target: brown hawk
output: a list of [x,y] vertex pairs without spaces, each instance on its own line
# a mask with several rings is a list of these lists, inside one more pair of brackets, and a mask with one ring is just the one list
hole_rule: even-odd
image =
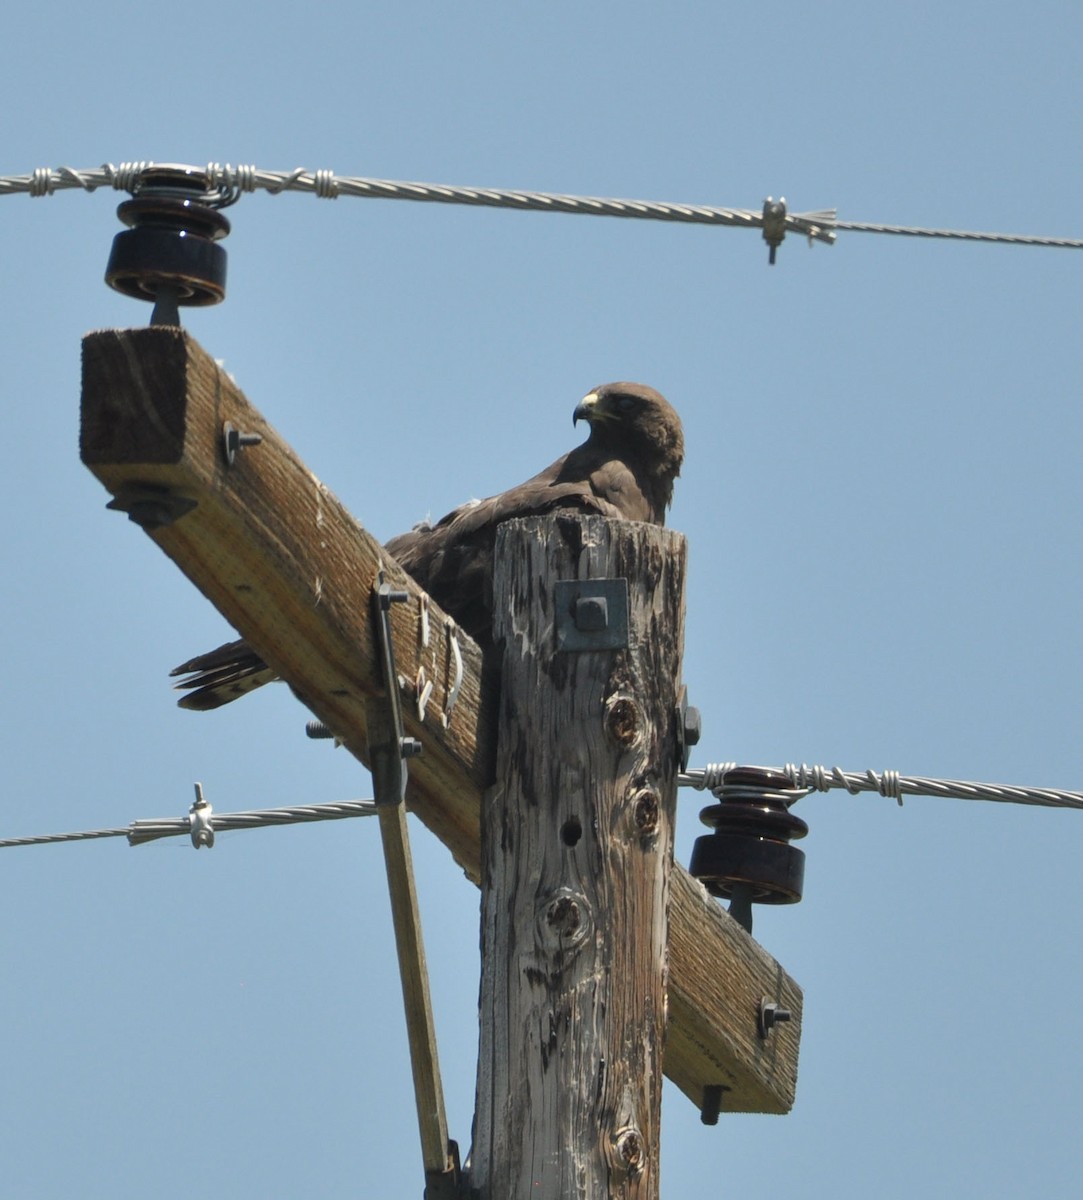
[[[683,457],[683,433],[678,415],[660,393],[642,384],[618,381],[593,389],[574,409],[573,424],[583,418],[591,428],[587,440],[527,481],[505,492],[458,507],[435,524],[423,523],[387,542],[385,548],[430,596],[486,651],[493,641],[491,604],[495,531],[507,519],[563,512],[596,515],[662,525]],[[188,692],[179,702],[182,707],[199,710],[214,709],[276,678],[274,671],[241,639],[196,657],[174,669],[172,676],[187,676],[176,686]]]

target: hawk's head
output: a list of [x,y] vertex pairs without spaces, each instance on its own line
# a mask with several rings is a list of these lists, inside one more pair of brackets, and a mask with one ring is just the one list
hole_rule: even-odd
[[592,428],[589,443],[617,456],[632,458],[652,475],[671,484],[679,472],[684,452],[683,433],[680,420],[675,410],[658,391],[648,386],[632,382],[614,382],[595,388],[585,396],[573,413],[573,423],[584,418]]

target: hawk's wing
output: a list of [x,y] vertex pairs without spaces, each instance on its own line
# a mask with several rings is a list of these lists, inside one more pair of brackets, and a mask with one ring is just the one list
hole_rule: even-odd
[[[524,483],[495,496],[461,506],[434,525],[424,524],[387,542],[386,549],[429,595],[486,650],[492,639],[491,599],[496,528],[506,520],[561,511],[662,524],[683,455],[683,435],[677,414],[657,392],[640,384],[610,384],[589,393],[573,414],[590,422],[591,434],[588,440]],[[216,708],[275,678],[274,673],[242,639],[192,659],[173,671],[172,676],[188,676],[176,685],[189,693],[178,702],[183,707],[201,710]]]
[[435,525],[422,525],[385,543],[388,551],[416,582],[483,647],[491,640],[491,596],[495,539],[497,527],[509,519],[545,515],[556,510],[617,518],[629,516],[615,500],[627,498],[633,492],[631,476],[623,480],[624,489],[614,488],[610,479],[621,475],[620,470],[600,470],[620,464],[599,464],[599,471],[587,471],[588,463],[568,461],[578,457],[574,451],[521,485],[482,501],[473,501],[454,510]]

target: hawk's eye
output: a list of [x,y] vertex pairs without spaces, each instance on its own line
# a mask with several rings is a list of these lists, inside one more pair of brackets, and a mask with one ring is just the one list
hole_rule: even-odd
[[630,412],[635,406],[636,402],[633,397],[626,395],[621,395],[617,402],[617,406],[620,412],[625,413]]

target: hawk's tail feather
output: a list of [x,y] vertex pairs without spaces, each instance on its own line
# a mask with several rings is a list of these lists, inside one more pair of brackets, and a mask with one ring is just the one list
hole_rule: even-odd
[[209,711],[228,703],[276,679],[276,673],[242,640],[236,640],[207,653],[196,656],[171,671],[171,677],[186,676],[174,686],[189,693],[178,701],[179,707],[199,711]]

